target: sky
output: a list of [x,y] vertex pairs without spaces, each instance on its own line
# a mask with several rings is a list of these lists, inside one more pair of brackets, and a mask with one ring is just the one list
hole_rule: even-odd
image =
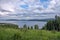
[[54,18],[56,14],[57,15],[60,16],[60,0],[0,0],[0,19],[41,19]]

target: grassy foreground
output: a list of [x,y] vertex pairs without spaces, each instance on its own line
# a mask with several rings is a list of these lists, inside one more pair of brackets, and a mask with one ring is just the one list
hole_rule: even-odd
[[0,40],[60,40],[60,32],[49,31],[43,30],[32,30],[20,29],[8,28],[0,28]]

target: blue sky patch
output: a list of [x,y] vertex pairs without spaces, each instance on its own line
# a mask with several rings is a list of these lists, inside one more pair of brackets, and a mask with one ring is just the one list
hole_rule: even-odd
[[44,8],[48,8],[49,2],[52,0],[40,0],[40,1],[42,4]]
[[27,5],[20,5],[21,8],[28,9],[29,6]]
[[49,0],[40,0],[41,3],[51,1]]

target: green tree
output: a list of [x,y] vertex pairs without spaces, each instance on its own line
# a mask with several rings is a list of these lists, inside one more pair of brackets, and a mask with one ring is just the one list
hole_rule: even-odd
[[49,20],[47,23],[42,29],[51,30],[53,30],[60,31],[60,17],[57,17],[56,15],[55,20]]
[[29,25],[28,28],[29,29],[30,29]]
[[31,26],[31,29],[33,29],[33,26]]
[[38,25],[34,25],[34,29],[39,29],[39,26]]
[[27,29],[27,25],[26,24],[22,26],[24,27],[22,28]]

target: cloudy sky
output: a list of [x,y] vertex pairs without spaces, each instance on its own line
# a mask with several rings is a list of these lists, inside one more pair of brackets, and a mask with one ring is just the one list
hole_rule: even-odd
[[60,0],[0,0],[0,19],[43,19],[50,18],[54,18],[55,16],[56,15],[60,16]]

